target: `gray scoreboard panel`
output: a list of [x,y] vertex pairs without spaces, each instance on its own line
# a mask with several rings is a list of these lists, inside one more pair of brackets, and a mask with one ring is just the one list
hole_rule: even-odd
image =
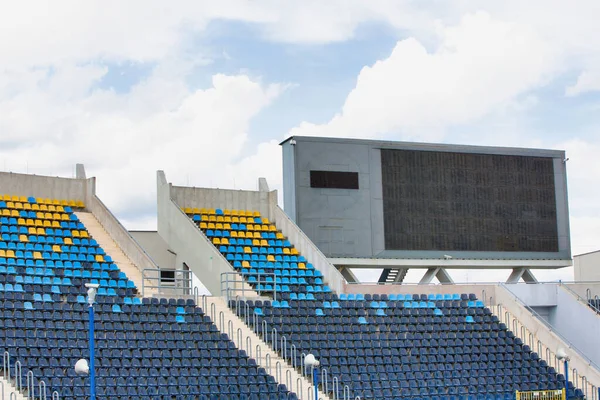
[[570,259],[570,248],[565,159],[564,151],[364,140],[306,137],[291,137],[282,143],[283,163],[284,210],[328,257],[389,258],[438,258],[450,253],[454,258],[490,259]]
[[542,157],[383,149],[381,153],[385,246],[386,250],[435,250],[537,252],[558,252],[558,241],[553,161],[551,157]]

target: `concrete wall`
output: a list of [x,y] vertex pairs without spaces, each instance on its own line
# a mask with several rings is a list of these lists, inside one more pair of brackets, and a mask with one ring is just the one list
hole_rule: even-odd
[[600,250],[593,252],[574,256],[574,275],[575,281],[600,281]]
[[[600,388],[600,371],[597,366],[585,355],[579,353],[574,345],[563,339],[558,332],[556,332],[543,321],[534,316],[504,285],[496,287],[496,299],[499,307],[492,309],[495,313],[497,308],[501,310],[498,316],[519,337],[521,331],[520,326],[525,327],[527,337],[530,332],[534,340],[532,344],[532,349],[538,352],[541,357],[549,362],[549,365],[560,367],[560,363],[555,359],[555,352],[560,348],[564,348],[570,358],[570,368],[576,369],[579,376],[585,376],[588,382]],[[540,352],[535,344],[538,340],[542,345]],[[505,319],[505,311],[510,312],[508,323]],[[522,338],[526,343],[530,343],[528,338]],[[584,325],[578,324],[583,329],[587,329]],[[546,358],[547,351],[550,355],[550,359]],[[518,323],[513,323],[515,318]],[[514,324],[517,328],[515,332]]]
[[558,305],[557,291],[558,289],[557,284],[522,284],[507,284],[505,285],[511,292],[522,300],[526,304],[531,307],[554,307]]
[[[554,166],[559,252],[483,252],[451,251],[454,258],[474,259],[553,259],[570,260],[569,228],[566,171],[563,151],[454,145],[304,137],[294,136],[282,143],[284,202],[286,212],[327,257],[340,258],[346,257],[371,258],[375,257],[394,258],[440,258],[449,252],[433,251],[417,251],[385,250],[384,233],[381,157],[381,149],[398,149],[526,156],[552,157]],[[359,173],[359,189],[326,189],[310,187],[310,170],[353,172]]]
[[[177,204],[188,207],[211,207],[216,203],[204,204],[198,199],[193,198],[194,193],[201,195],[208,193],[214,196],[202,196],[201,199],[208,199],[215,202],[218,197],[218,193],[194,188],[172,188],[162,171],[157,171],[158,233],[176,254],[176,265],[181,265],[185,262],[210,293],[217,296],[221,296],[221,274],[235,272],[231,265],[202,233],[194,223],[182,210]],[[178,198],[178,204],[171,198],[172,194]]]
[[319,249],[289,217],[281,208],[279,208],[276,202],[271,202],[271,211],[272,219],[277,226],[288,239],[309,262],[318,270],[323,274],[324,280],[330,287],[333,290],[338,293],[342,293],[345,287],[345,280],[341,274],[334,265],[329,262],[325,256]]
[[269,205],[271,201],[277,202],[277,191],[268,192],[203,188],[171,186],[171,197],[179,207],[183,208],[187,207],[198,208],[213,208],[260,211],[262,215],[271,218]]
[[161,269],[182,269],[182,265],[176,265],[176,256],[174,252],[170,251],[168,245],[156,231],[128,231],[132,236],[145,250]]
[[88,180],[34,175],[5,172],[0,172],[0,193],[23,196],[29,196],[56,199],[62,200],[65,199],[85,201],[87,192]]
[[600,317],[591,308],[577,300],[578,299],[561,286],[557,285],[556,292],[557,300],[559,305],[555,308],[554,312],[550,314],[550,322],[561,335],[565,337],[597,364],[600,365],[600,346],[598,346],[598,334],[600,331]]

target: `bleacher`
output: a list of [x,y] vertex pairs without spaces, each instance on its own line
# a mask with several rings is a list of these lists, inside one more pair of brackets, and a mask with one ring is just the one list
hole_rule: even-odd
[[[328,289],[320,273],[303,257],[274,225],[254,210],[183,209],[233,266],[257,290],[268,295],[275,291],[278,298],[271,301],[230,301],[230,305],[241,317],[247,309],[251,314],[247,320],[261,333],[263,321],[269,324],[263,339],[269,343],[272,333],[271,328],[276,328],[279,335],[285,336],[289,355],[293,345],[297,349],[295,364],[302,365],[302,354],[313,353],[332,377],[336,377],[351,390],[351,399],[358,395],[362,399],[397,399],[406,398],[506,400],[515,398],[515,391],[562,389],[565,378],[559,374],[518,338],[480,301],[473,294],[435,295],[431,294],[411,295],[336,295]],[[582,392],[569,383],[568,398],[583,398]],[[266,284],[256,279],[266,275],[270,281]]]
[[85,283],[99,283],[95,323],[97,397],[101,399],[138,399],[142,398],[181,399],[295,399],[296,395],[280,385],[230,340],[192,300],[174,299],[140,298],[136,287],[89,234],[74,212],[85,207],[81,202],[9,196],[2,196],[0,202],[0,300],[2,308],[0,323],[0,348],[8,352],[12,366],[18,361],[22,367],[23,388],[27,371],[31,369],[37,382],[42,379],[46,384],[48,394],[55,390],[65,399],[87,399],[89,392],[89,379],[75,375],[74,366],[79,358],[89,358],[88,335],[88,319]]

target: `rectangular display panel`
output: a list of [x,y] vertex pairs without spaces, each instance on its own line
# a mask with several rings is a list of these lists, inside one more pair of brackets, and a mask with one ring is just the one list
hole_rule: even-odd
[[381,149],[385,250],[496,251],[523,252],[558,252],[558,243],[553,158],[406,150],[391,150]]
[[316,171],[310,170],[310,184],[311,188],[321,188],[344,189],[359,189],[358,173],[356,172],[321,171]]

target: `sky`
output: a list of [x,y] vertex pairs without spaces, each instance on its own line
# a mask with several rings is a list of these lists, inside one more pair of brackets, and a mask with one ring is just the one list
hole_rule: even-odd
[[[600,3],[596,0],[469,1],[327,0],[176,1],[24,1],[0,3],[0,170],[58,176],[74,176],[76,163],[84,163],[88,176],[96,176],[99,196],[129,229],[153,229],[156,225],[155,170],[163,169],[169,181],[179,185],[244,189],[257,189],[257,177],[266,177],[272,189],[282,189],[280,141],[291,135],[367,138],[429,142],[560,149],[566,151],[573,254],[600,250],[600,117]],[[547,279],[572,279],[572,268],[539,275]],[[473,278],[461,272],[460,279]]]

